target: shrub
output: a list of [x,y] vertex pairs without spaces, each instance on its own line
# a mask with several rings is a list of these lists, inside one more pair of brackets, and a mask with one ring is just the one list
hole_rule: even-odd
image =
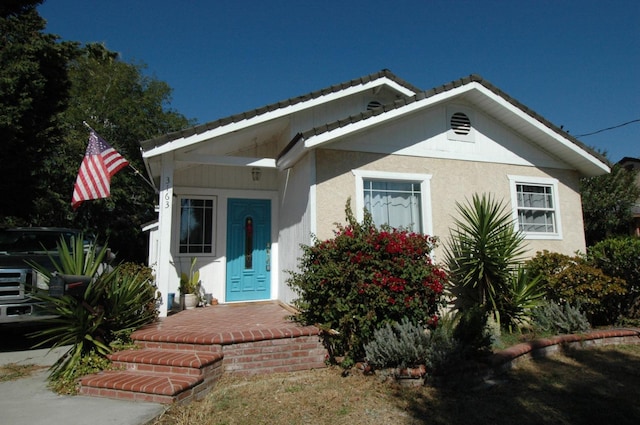
[[[489,195],[474,195],[471,201],[464,205],[456,204],[461,218],[455,220],[455,228],[451,230],[445,254],[450,277],[450,291],[455,300],[455,306],[461,311],[479,306],[491,314],[499,326],[511,329],[526,322],[531,312],[545,293],[540,290],[539,279],[523,269],[521,259],[524,252],[523,245],[524,237],[522,233],[516,230],[510,210],[502,203],[495,200]],[[481,319],[487,315],[479,314],[477,319]],[[482,340],[484,335],[480,334],[475,337]],[[475,327],[480,331],[482,327]]]
[[624,238],[612,238],[601,241],[588,249],[588,259],[591,264],[599,268],[607,275],[625,280],[627,284],[627,292],[625,296],[620,299],[621,307],[621,314],[629,318],[640,318],[640,310],[637,309],[637,305],[640,304],[640,239],[633,237],[626,237]]
[[527,324],[532,315],[533,310],[540,305],[544,298],[545,292],[540,283],[541,277],[528,272],[525,267],[520,266],[516,271],[512,272],[502,295],[499,300],[498,308],[500,324],[512,332],[514,327],[520,327]]
[[488,312],[483,306],[478,305],[459,311],[453,331],[453,338],[459,343],[460,351],[457,356],[461,359],[471,359],[483,356],[491,352],[492,338],[492,334],[488,325]]
[[526,266],[529,272],[541,275],[541,283],[544,287],[547,299],[561,304],[568,303],[572,305],[580,304],[591,324],[595,326],[614,323],[620,314],[620,310],[618,300],[620,296],[626,293],[626,282],[621,279],[605,275],[601,270],[589,264],[584,257],[580,256],[571,257],[563,254],[546,251],[538,252],[535,257],[526,262]]
[[374,331],[373,340],[365,345],[366,360],[372,365],[378,367],[397,367],[402,368],[413,367],[420,365],[425,365],[429,367],[427,363],[429,357],[430,343],[430,335],[426,332],[424,327],[418,326],[414,324],[405,317],[400,323],[387,323],[381,328]]
[[455,228],[450,230],[450,237],[445,248],[445,259],[453,288],[458,299],[458,307],[463,308],[474,305],[481,305],[493,312],[498,312],[501,301],[500,297],[506,292],[510,275],[516,268],[518,262],[524,251],[522,244],[525,236],[516,230],[510,210],[502,203],[495,200],[489,195],[474,195],[472,200],[465,205],[456,203],[460,219],[455,219]]
[[97,373],[101,371],[111,369],[111,362],[105,357],[94,352],[90,352],[81,357],[64,375],[60,375],[49,383],[49,387],[58,394],[67,395],[77,395],[79,390],[78,379],[87,375]]
[[[52,366],[50,380],[68,380],[74,378],[84,358],[96,355],[104,357],[112,351],[112,345],[126,343],[131,332],[137,328],[152,321],[157,317],[156,302],[156,291],[150,270],[146,267],[132,264],[124,264],[101,274],[96,274],[87,286],[82,296],[76,297],[68,295],[58,298],[39,293],[36,297],[45,302],[51,314],[58,315],[51,322],[51,326],[35,333],[36,336],[45,338],[38,345],[51,344],[53,348],[70,345],[70,349]],[[70,256],[78,251],[74,248],[69,251]]]
[[536,328],[543,332],[550,332],[555,334],[562,333],[568,334],[575,333],[582,333],[586,332],[591,328],[585,314],[580,311],[580,306],[573,307],[568,302],[561,306],[554,302],[545,302],[534,310],[534,321]]
[[434,329],[428,329],[410,322],[406,317],[399,323],[387,324],[383,327],[375,331],[373,340],[365,345],[366,358],[369,364],[376,368],[404,368],[424,365],[430,374],[448,364],[460,353],[460,348],[453,336],[453,321],[448,325],[442,322]]
[[295,318],[301,323],[318,325],[323,331],[323,340],[332,360],[345,355],[347,363],[364,358],[364,345],[373,339],[375,330],[389,323],[399,322],[405,317],[413,324],[425,326],[437,324],[436,312],[442,301],[443,284],[446,278],[444,272],[433,264],[429,255],[435,246],[436,238],[400,230],[395,230],[388,227],[376,228],[369,213],[365,211],[363,223],[357,223],[347,201],[346,212],[347,226],[338,225],[334,238],[324,241],[315,240],[313,246],[302,246],[303,253],[299,261],[299,272],[292,272],[287,284],[300,296],[293,304],[301,311]]

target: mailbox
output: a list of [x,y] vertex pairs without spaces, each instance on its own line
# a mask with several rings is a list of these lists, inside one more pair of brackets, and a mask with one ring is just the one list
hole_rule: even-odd
[[70,295],[75,297],[79,297],[83,296],[85,290],[92,278],[91,276],[77,275],[68,275],[55,273],[50,277],[49,288],[49,295],[56,297],[61,297],[64,295]]

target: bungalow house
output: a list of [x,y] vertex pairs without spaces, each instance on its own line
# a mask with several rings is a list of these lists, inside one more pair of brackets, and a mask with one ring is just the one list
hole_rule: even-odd
[[[257,300],[279,300],[289,304],[296,296],[287,285],[287,271],[296,269],[301,244],[310,244],[312,233],[322,240],[332,236],[337,222],[345,223],[344,208],[348,199],[359,218],[367,207],[377,224],[408,227],[446,240],[457,202],[464,202],[475,193],[490,193],[506,202],[513,211],[514,224],[525,232],[530,254],[546,249],[569,254],[585,249],[579,178],[610,172],[604,158],[479,76],[473,75],[424,92],[386,70],[377,73],[206,124],[141,142],[146,169],[159,190],[158,222],[150,227],[150,263],[155,269],[160,293],[177,293],[180,273],[188,271],[192,257],[196,257],[204,290],[223,303]],[[441,248],[436,251],[436,261],[442,256]]]

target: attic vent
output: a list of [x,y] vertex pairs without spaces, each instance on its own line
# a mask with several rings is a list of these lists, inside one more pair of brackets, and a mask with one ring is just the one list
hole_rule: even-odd
[[471,130],[471,125],[469,117],[465,114],[461,112],[456,112],[451,116],[450,125],[455,134],[460,135],[468,135]]
[[367,110],[372,110],[378,108],[382,106],[382,103],[376,100],[372,100],[374,101],[370,101],[367,106]]

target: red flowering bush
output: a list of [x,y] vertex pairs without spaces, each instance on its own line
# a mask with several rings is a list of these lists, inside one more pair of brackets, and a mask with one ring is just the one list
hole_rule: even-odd
[[323,339],[332,360],[343,355],[348,362],[364,358],[364,346],[373,339],[374,331],[389,323],[400,323],[404,317],[414,324],[435,327],[438,320],[436,313],[443,300],[443,286],[446,280],[446,274],[431,262],[430,254],[437,243],[434,237],[384,227],[379,230],[372,222],[371,216],[367,212],[362,223],[357,223],[347,202],[346,212],[347,226],[338,225],[334,238],[324,241],[314,240],[313,246],[303,246],[303,254],[299,261],[299,272],[292,272],[287,284],[300,296],[294,303],[301,313],[295,319],[305,324],[313,324],[324,330]]

